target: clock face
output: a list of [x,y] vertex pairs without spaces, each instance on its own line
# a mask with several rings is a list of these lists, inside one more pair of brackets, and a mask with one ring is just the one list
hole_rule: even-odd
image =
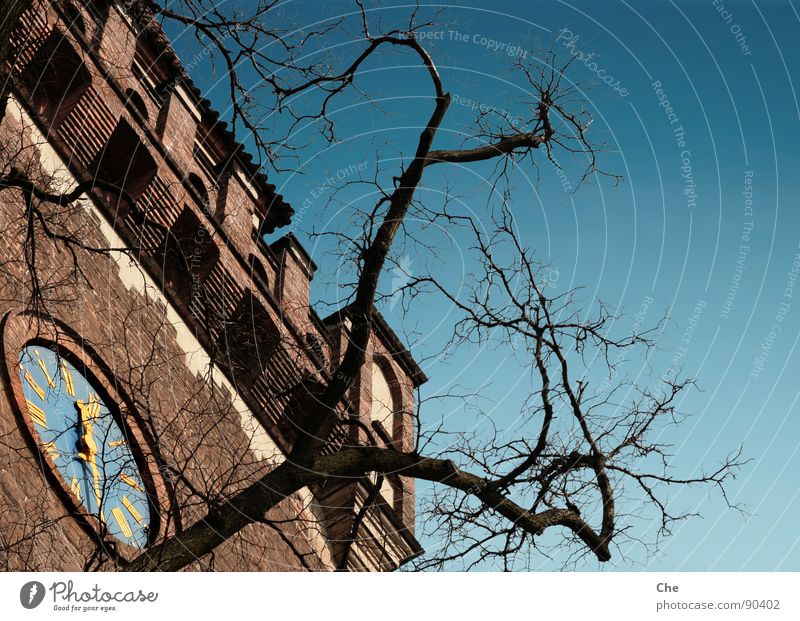
[[99,519],[105,532],[126,544],[139,548],[147,546],[150,521],[150,504],[128,438],[109,407],[90,380],[64,357],[42,345],[29,345],[23,348],[19,356],[19,374],[29,416],[42,453],[48,455],[76,501],[90,514]]

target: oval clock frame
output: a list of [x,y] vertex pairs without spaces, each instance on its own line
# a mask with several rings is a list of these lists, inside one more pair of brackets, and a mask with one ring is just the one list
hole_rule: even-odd
[[[42,467],[45,477],[71,516],[75,517],[86,532],[105,547],[106,551],[130,561],[157,540],[162,526],[162,517],[171,504],[171,494],[159,470],[147,437],[139,423],[130,399],[123,393],[109,368],[104,364],[101,357],[68,326],[52,318],[38,319],[30,313],[12,311],[3,318],[0,332],[2,336],[3,378],[13,410],[26,442]],[[20,353],[28,346],[36,346],[56,352],[83,374],[111,413],[116,424],[125,436],[142,482],[149,505],[149,518],[146,544],[140,548],[128,544],[111,534],[75,495],[48,451],[43,449],[41,439],[28,408],[20,374]]]

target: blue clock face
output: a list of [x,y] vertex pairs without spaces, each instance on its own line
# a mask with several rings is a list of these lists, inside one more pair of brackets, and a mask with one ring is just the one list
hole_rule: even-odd
[[38,438],[42,452],[48,455],[74,497],[88,513],[98,518],[103,526],[103,530],[124,543],[139,548],[147,545],[150,520],[150,507],[143,482],[129,445],[129,440],[100,394],[83,373],[62,356],[42,345],[28,345],[21,352],[19,373],[27,410]]

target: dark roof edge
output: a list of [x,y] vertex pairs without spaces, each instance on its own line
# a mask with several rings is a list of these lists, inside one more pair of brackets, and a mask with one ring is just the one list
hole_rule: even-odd
[[[392,358],[397,361],[412,380],[415,388],[427,382],[429,379],[416,362],[409,351],[389,325],[381,313],[376,308],[373,312],[373,324],[374,330],[384,343]],[[323,323],[329,326],[343,321],[348,316],[350,307],[346,306],[323,319]]]
[[275,241],[269,244],[270,249],[275,253],[279,255],[283,251],[290,248],[294,249],[299,255],[303,263],[305,268],[309,273],[309,279],[312,279],[314,274],[317,270],[317,266],[303,245],[299,241],[294,234],[290,232],[281,237]]
[[[261,225],[265,233],[272,233],[275,228],[287,225],[294,211],[281,195],[276,192],[276,187],[269,182],[260,165],[253,161],[253,157],[227,128],[227,122],[221,120],[218,112],[212,108],[211,103],[194,84],[158,21],[153,0],[140,0],[134,4],[128,5],[114,1],[118,9],[126,13],[149,38],[148,43],[154,46],[157,57],[166,63],[176,76],[176,81],[181,83],[200,110],[202,120],[230,151],[225,157],[236,161],[248,175],[250,181],[258,187],[266,210],[265,222]],[[134,10],[126,10],[127,5]]]

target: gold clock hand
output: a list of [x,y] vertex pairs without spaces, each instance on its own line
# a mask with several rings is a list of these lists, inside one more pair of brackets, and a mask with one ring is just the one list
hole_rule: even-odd
[[82,432],[80,439],[80,449],[78,456],[85,461],[90,462],[93,458],[93,454],[90,446],[88,442],[87,427],[92,424],[88,421],[86,404],[83,401],[79,400],[75,403],[79,411],[78,422],[80,429]]
[[80,422],[83,429],[83,434],[81,440],[84,449],[78,455],[87,462],[92,470],[93,484],[93,490],[98,507],[98,511],[101,521],[105,523],[104,513],[102,509],[102,495],[100,489],[100,473],[96,461],[96,457],[98,450],[97,444],[93,435],[93,421],[99,412],[99,404],[93,396],[90,396],[88,403],[85,403],[81,400],[75,401],[79,411]]
[[98,507],[98,511],[101,521],[105,523],[104,513],[102,509],[102,497],[100,489],[100,473],[95,461],[90,461],[90,465],[93,472],[93,483],[95,496]]
[[104,512],[102,508],[102,496],[100,486],[100,475],[99,470],[94,460],[85,460],[86,463],[92,471],[92,492],[97,504],[99,517],[102,523],[105,523]]
[[79,410],[79,423],[83,430],[81,441],[84,450],[80,455],[85,461],[92,461],[98,450],[98,448],[93,436],[93,422],[99,414],[99,404],[94,395],[91,395],[87,404],[81,400],[76,400],[76,405]]

